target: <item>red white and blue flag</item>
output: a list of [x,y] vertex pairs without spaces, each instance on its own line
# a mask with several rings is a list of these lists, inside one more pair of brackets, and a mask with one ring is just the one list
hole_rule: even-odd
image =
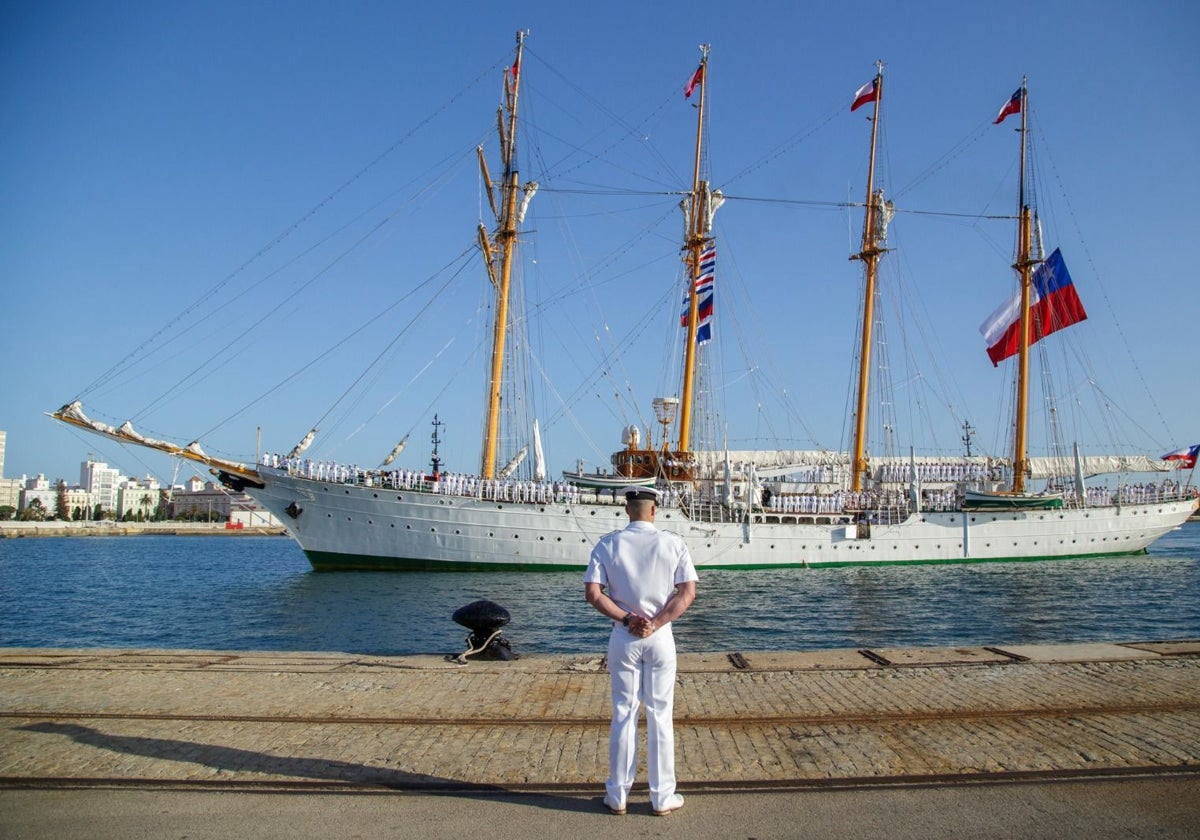
[[685,89],[685,98],[690,98],[696,87],[703,80],[704,74],[704,64],[701,63],[691,78]]
[[1196,444],[1189,447],[1185,447],[1163,455],[1161,459],[1169,461],[1179,461],[1181,469],[1194,469],[1200,456],[1200,444]]
[[[695,291],[697,299],[697,320],[696,343],[701,344],[712,339],[712,317],[714,309],[715,257],[715,246],[709,246],[700,254],[700,271],[695,283]],[[685,329],[688,325],[690,310],[690,296],[685,292],[680,323]]]
[[1022,109],[1023,97],[1023,90],[1019,88],[1004,105],[994,121],[994,124],[1000,124],[1008,115],[1020,113]]
[[850,110],[852,112],[863,105],[876,100],[878,96],[877,77],[859,88],[856,92]]
[[[1086,319],[1087,315],[1078,296],[1060,252],[1057,248],[1034,272],[1031,285],[1029,341],[1031,345],[1045,336]],[[994,366],[1019,351],[1020,335],[1021,296],[1019,290],[1011,299],[996,309],[979,328],[988,345],[987,353]]]

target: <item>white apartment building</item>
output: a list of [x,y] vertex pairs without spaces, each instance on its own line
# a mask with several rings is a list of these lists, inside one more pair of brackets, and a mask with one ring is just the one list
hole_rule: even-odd
[[118,488],[117,508],[122,519],[135,519],[140,512],[145,520],[151,518],[158,507],[161,495],[161,489],[158,481],[151,476],[147,476],[141,480],[133,478],[122,481]]
[[18,508],[20,503],[21,481],[17,479],[3,479],[6,443],[6,431],[0,430],[0,507],[8,506],[9,507]]
[[20,494],[20,501],[19,508],[24,509],[29,508],[36,499],[48,518],[55,514],[57,491],[50,484],[44,474],[40,474],[33,478],[26,479]]
[[80,486],[89,492],[94,500],[94,504],[98,504],[102,510],[111,511],[118,510],[118,493],[119,485],[124,479],[116,469],[110,468],[106,463],[87,460],[81,465]]

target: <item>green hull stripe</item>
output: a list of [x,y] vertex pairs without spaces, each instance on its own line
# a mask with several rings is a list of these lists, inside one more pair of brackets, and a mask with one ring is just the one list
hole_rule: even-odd
[[[320,572],[333,571],[425,571],[448,572],[488,572],[499,571],[544,572],[581,571],[586,568],[586,563],[573,564],[470,561],[466,562],[337,554],[327,552],[305,551],[313,569]],[[1060,560],[1128,557],[1148,554],[1146,548],[1135,551],[1085,553],[1060,556],[934,559],[895,561],[838,561],[821,563],[795,562],[760,564],[728,564],[716,563],[697,566],[701,570],[756,570],[794,568],[826,568],[868,566],[922,565],[947,565],[1013,562],[1045,562]]]

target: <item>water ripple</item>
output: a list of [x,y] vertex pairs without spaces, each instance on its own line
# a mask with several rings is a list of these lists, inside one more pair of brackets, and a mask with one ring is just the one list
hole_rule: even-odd
[[[519,653],[591,653],[603,651],[609,626],[583,601],[580,573],[313,573],[296,544],[283,538],[227,537],[124,537],[0,540],[0,646],[325,651],[371,654],[449,653],[464,650],[465,630],[449,620],[455,608],[484,597],[505,605],[514,618],[504,632]],[[1200,524],[1191,523],[1161,539],[1148,556],[1095,560],[969,565],[702,572],[697,602],[675,629],[681,651],[807,650],[850,647],[941,646],[1119,641],[1200,637]]]

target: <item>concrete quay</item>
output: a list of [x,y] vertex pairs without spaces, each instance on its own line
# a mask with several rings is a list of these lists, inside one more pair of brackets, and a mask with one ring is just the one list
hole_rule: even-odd
[[[471,662],[463,667],[433,656],[380,657],[321,653],[247,653],[200,651],[9,649],[0,649],[0,786],[135,785],[260,789],[453,791],[486,788],[509,791],[596,790],[607,772],[608,681],[599,657],[526,657],[510,663]],[[755,789],[1111,774],[1195,774],[1200,769],[1200,641],[782,653],[681,655],[676,702],[677,770],[682,789]]]

